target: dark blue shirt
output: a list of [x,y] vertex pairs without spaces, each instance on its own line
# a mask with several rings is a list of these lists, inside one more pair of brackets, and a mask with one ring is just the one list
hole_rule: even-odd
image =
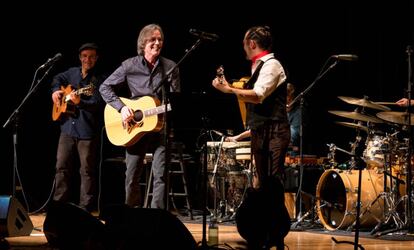
[[79,89],[91,84],[95,86],[92,95],[80,94],[81,99],[79,104],[74,106],[74,113],[70,115],[63,115],[61,119],[59,120],[61,129],[61,133],[80,139],[90,139],[96,136],[102,125],[103,101],[98,90],[101,83],[105,80],[103,75],[97,74],[94,70],[90,70],[85,78],[82,78],[81,67],[72,67],[65,71],[56,75],[53,79],[52,86],[52,93],[57,90],[61,89],[61,87],[66,87],[70,84],[73,89]]

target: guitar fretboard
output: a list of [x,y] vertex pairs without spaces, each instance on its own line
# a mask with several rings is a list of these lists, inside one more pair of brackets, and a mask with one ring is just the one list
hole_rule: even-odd
[[[159,114],[165,112],[165,106],[163,105],[159,106],[158,106],[155,108],[147,110],[144,111],[145,115],[146,116],[150,116]],[[169,102],[167,105],[167,111],[171,111],[171,106]]]

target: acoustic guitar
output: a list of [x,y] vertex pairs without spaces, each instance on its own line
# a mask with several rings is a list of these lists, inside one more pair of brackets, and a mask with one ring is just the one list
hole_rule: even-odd
[[[58,120],[65,114],[67,115],[74,114],[75,110],[75,106],[74,104],[70,99],[70,94],[73,90],[73,88],[70,84],[65,87],[61,85],[61,90],[64,92],[62,97],[59,103],[58,104],[54,103],[53,102],[52,117],[53,121],[57,121]],[[95,86],[92,84],[90,84],[73,92],[76,95],[80,95],[82,94],[90,96],[93,95],[93,91],[95,90]]]
[[[151,131],[156,132],[160,131],[163,126],[164,117],[161,113],[165,113],[165,105],[160,106],[160,101],[156,98],[148,96],[145,96],[135,100],[124,98],[120,98],[123,103],[134,111],[134,118],[126,124],[124,123],[120,112],[119,112],[111,106],[107,104],[104,111],[104,120],[107,136],[111,143],[118,146],[130,146],[136,143],[142,136]],[[167,103],[167,111],[171,111],[171,105]]]
[[[241,116],[244,128],[248,127],[247,126],[246,121],[246,106],[245,102],[238,98],[238,102]],[[233,88],[244,89],[246,88],[246,83],[249,81],[250,77],[242,77],[240,80],[232,82],[231,85]],[[216,75],[220,81],[220,83],[222,83],[224,76],[224,68],[222,65],[218,67],[216,71]]]

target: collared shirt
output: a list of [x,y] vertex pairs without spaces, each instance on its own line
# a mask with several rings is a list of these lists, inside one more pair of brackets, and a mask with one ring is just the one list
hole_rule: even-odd
[[162,88],[157,88],[166,74],[175,67],[175,68],[168,78],[167,85],[170,84],[170,91],[177,92],[180,90],[180,85],[179,70],[175,62],[164,57],[159,57],[155,65],[151,70],[148,66],[143,56],[140,55],[133,57],[126,60],[104,81],[99,90],[104,100],[110,105],[117,110],[120,111],[125,104],[120,100],[113,87],[126,83],[130,92],[130,98],[133,99],[144,96],[151,96],[161,99],[161,92]]
[[72,67],[67,70],[58,74],[53,78],[52,85],[52,93],[61,89],[61,86],[66,87],[70,84],[73,89],[77,89],[82,88],[90,84],[94,84],[95,88],[91,96],[80,94],[81,99],[79,105],[74,105],[75,111],[73,115],[66,115],[64,114],[60,120],[61,133],[80,139],[90,139],[96,136],[102,125],[103,102],[98,90],[100,83],[104,80],[104,76],[98,74],[93,70],[89,71],[87,76],[83,79],[82,76],[81,67]]
[[256,94],[259,98],[260,102],[262,102],[268,96],[281,84],[286,80],[286,76],[283,67],[277,59],[272,60],[271,58],[274,58],[274,54],[270,53],[256,60],[255,64],[252,68],[252,75],[255,70],[259,62],[263,61],[264,63],[259,74],[256,82],[254,85],[253,89]]

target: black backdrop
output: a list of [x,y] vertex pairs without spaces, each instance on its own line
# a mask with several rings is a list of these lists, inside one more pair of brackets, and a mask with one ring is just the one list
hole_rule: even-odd
[[[222,6],[221,2],[216,1],[173,4],[123,4],[119,1],[109,4],[63,2],[55,5],[30,5],[19,3],[11,7],[2,9],[1,22],[2,37],[1,42],[3,66],[2,75],[1,121],[3,125],[25,96],[32,82],[35,70],[49,58],[59,52],[64,56],[20,110],[18,128],[18,162],[19,172],[32,210],[39,206],[48,197],[53,178],[58,127],[51,119],[50,77],[58,72],[78,63],[77,50],[82,43],[94,41],[99,44],[102,50],[100,66],[110,73],[126,58],[136,55],[136,40],[139,30],[148,23],[158,23],[163,27],[166,38],[163,55],[178,62],[197,39],[187,31],[192,28],[218,34],[221,38],[215,42],[205,41],[180,64],[183,94],[174,112],[176,131],[179,139],[184,138],[189,148],[193,148],[202,125],[200,118],[206,113],[211,120],[210,127],[219,130],[231,129],[240,130],[238,108],[234,99],[216,92],[210,85],[218,65],[223,65],[227,79],[238,79],[249,74],[249,62],[245,60],[242,48],[242,39],[245,31],[249,26],[266,24],[272,28],[275,38],[275,52],[289,73],[291,81],[302,90],[312,82],[328,58],[336,54],[357,54],[360,60],[354,62],[342,61],[315,85],[306,97],[310,128],[304,136],[315,154],[325,156],[327,152],[326,143],[334,143],[348,150],[348,142],[353,141],[355,133],[353,129],[336,125],[335,121],[350,121],[330,114],[328,110],[352,111],[355,107],[340,100],[336,96],[348,96],[361,98],[366,94],[372,101],[395,101],[406,95],[408,68],[406,48],[414,43],[413,1],[405,0],[379,4],[362,4],[357,1],[343,1],[332,3],[304,3],[300,1],[274,1],[271,8],[259,2],[241,6]],[[13,158],[13,124],[1,130],[2,152],[0,190],[1,195],[11,193]]]

